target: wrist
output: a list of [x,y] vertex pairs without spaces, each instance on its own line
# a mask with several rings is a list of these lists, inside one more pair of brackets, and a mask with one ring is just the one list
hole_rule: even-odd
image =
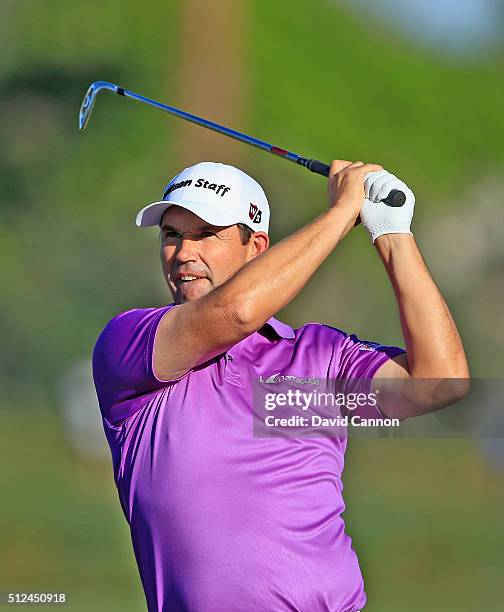
[[388,234],[384,234],[375,239],[374,244],[380,256],[385,263],[389,261],[393,253],[399,251],[406,249],[411,249],[416,243],[413,235],[409,233],[392,233]]
[[341,205],[337,204],[330,207],[325,213],[330,220],[330,222],[342,230],[342,237],[348,233],[353,228],[358,217],[358,211],[353,210],[350,206]]

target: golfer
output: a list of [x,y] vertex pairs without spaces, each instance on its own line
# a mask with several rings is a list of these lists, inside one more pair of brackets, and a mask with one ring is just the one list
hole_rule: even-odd
[[[342,475],[346,440],[328,437],[256,437],[252,430],[252,389],[254,381],[276,375],[370,380],[374,389],[387,389],[387,380],[468,379],[468,368],[461,340],[446,304],[427,270],[410,229],[415,199],[409,187],[378,165],[336,160],[331,164],[328,182],[329,208],[302,228],[270,248],[268,232],[270,212],[266,196],[259,184],[244,172],[228,165],[204,162],[185,169],[169,183],[161,201],[150,204],[137,213],[137,226],[159,226],[162,270],[174,302],[161,307],[136,308],[115,316],[101,332],[93,352],[93,374],[122,508],[130,527],[132,541],[149,612],[355,612],[364,608],[366,597],[359,564],[343,521]],[[341,240],[352,230],[359,214],[388,273],[400,313],[405,349],[362,341],[338,329],[311,322],[295,330],[275,317],[299,292]],[[429,397],[409,396],[405,385],[404,402],[380,401],[374,414],[402,419],[434,410],[440,406]],[[394,188],[406,193],[406,203],[398,209],[380,202]],[[467,390],[454,384],[443,404],[458,400]]]

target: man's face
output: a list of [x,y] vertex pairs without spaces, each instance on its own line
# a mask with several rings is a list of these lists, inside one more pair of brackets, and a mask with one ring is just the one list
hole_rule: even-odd
[[199,298],[221,285],[234,275],[239,269],[268,246],[268,236],[263,232],[258,232],[253,235],[247,245],[242,244],[238,225],[224,226],[216,226],[209,224],[193,213],[173,204],[163,215],[160,232],[160,252],[163,272],[175,303],[180,304]]

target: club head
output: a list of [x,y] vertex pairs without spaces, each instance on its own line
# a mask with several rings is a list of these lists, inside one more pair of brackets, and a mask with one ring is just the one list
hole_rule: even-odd
[[108,82],[102,81],[98,81],[91,84],[87,91],[80,108],[79,115],[79,129],[81,130],[85,129],[89,121],[94,105],[97,94],[103,90],[111,91],[112,93],[116,93],[119,88],[118,86]]

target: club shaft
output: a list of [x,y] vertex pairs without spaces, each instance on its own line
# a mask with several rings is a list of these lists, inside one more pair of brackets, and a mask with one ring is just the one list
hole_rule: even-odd
[[118,87],[116,93],[140,102],[142,102],[166,112],[186,120],[230,137],[261,149],[283,157],[288,160],[300,164],[299,160],[305,160],[301,156],[261,140],[234,130],[171,106],[159,102],[125,89]]
[[[183,119],[266,151],[303,166],[316,173],[328,177],[330,167],[326,164],[317,160],[306,158],[285,149],[208,120],[125,89],[117,85],[103,81],[98,81],[90,85],[82,104],[79,115],[79,128],[84,129],[89,121],[97,94],[101,91],[108,91],[148,105]],[[406,198],[403,192],[393,189],[383,201],[387,205],[396,207],[404,204]]]

